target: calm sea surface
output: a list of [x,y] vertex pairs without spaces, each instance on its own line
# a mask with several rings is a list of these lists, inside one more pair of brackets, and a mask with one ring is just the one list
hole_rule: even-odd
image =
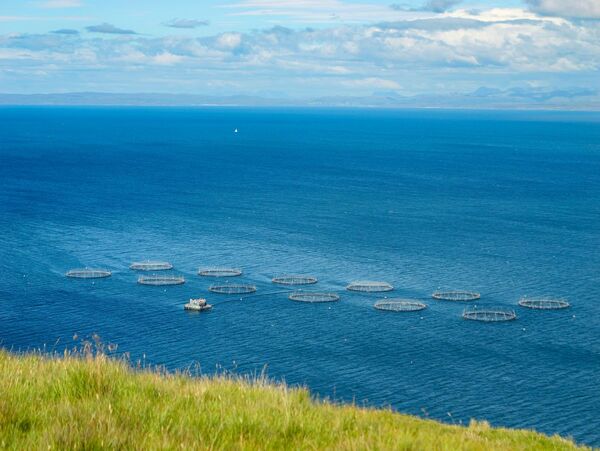
[[[576,440],[600,447],[600,115],[577,113],[520,113],[336,110],[1,108],[0,113],[0,345],[11,350],[58,349],[73,345],[73,336],[97,335],[144,362],[181,370],[197,363],[206,374],[222,369],[245,373],[259,372],[266,366],[270,377],[308,386],[316,395],[368,405],[391,406],[399,411],[455,423],[484,418],[494,424],[573,436]],[[470,289],[483,293],[479,305],[513,306],[520,317],[512,323],[487,324],[461,320],[464,304],[435,301],[429,297],[435,289]],[[358,279],[386,280],[395,286],[394,296],[421,299],[430,307],[421,313],[393,314],[373,310],[373,303],[383,296],[345,292],[346,283]],[[314,289],[337,291],[343,299],[337,304],[308,305],[292,302],[269,280],[281,273],[306,273],[320,278]],[[215,265],[244,268],[243,282],[257,284],[259,296],[238,301],[206,291],[212,281],[196,276],[198,267]],[[127,268],[132,260],[168,259],[187,280],[185,286],[149,287],[136,285],[137,274]],[[552,295],[569,299],[572,309],[550,312],[530,311],[515,305],[522,296]],[[67,269],[84,266],[112,269],[111,279],[91,281],[65,279]],[[208,314],[186,314],[181,307],[192,296],[206,296],[216,307]]]

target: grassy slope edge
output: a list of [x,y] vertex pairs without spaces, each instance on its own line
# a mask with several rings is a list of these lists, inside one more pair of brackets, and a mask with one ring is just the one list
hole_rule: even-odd
[[359,449],[454,450],[577,449],[572,442],[559,437],[548,437],[532,431],[490,428],[487,423],[473,422],[467,427],[454,426],[382,410],[367,409],[313,401],[306,390],[271,384],[262,380],[251,382],[227,378],[192,378],[149,371],[134,371],[124,363],[101,356],[94,358],[45,358],[38,355],[15,356],[0,350],[0,449],[75,449],[122,448],[135,449],[224,449]]

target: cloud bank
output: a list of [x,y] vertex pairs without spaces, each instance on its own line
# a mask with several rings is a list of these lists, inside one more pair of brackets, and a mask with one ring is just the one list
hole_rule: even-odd
[[[392,92],[402,96],[435,95],[476,92],[481,87],[527,93],[532,100],[543,101],[545,93],[579,93],[574,99],[597,96],[600,86],[600,27],[596,21],[584,21],[538,15],[528,10],[495,8],[477,11],[458,9],[426,15],[419,18],[369,24],[342,24],[317,28],[297,28],[275,27],[247,32],[226,32],[200,37],[176,35],[152,37],[106,23],[87,27],[88,34],[75,34],[76,30],[67,29],[45,34],[0,34],[0,84],[17,92],[109,91],[116,92],[166,92],[223,95],[254,95],[304,97],[333,96],[366,96],[379,91]],[[191,28],[196,23],[179,23],[177,28]]]

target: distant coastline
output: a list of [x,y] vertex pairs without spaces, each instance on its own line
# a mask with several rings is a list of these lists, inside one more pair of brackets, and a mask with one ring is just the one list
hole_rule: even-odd
[[520,110],[583,111],[596,112],[600,111],[600,101],[586,93],[559,91],[539,92],[535,100],[530,97],[524,98],[518,92],[478,90],[472,93],[463,94],[402,96],[394,93],[375,93],[371,96],[353,97],[321,97],[308,99],[264,97],[247,95],[219,96],[149,93],[110,93],[82,92],[47,94],[0,94],[0,106],[145,106],[168,107],[313,107],[356,108],[411,109],[499,110]]

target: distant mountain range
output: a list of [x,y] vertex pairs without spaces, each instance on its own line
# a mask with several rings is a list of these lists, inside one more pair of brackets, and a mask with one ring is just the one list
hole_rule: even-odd
[[584,89],[548,90],[536,88],[513,88],[504,90],[482,87],[470,93],[451,93],[444,95],[425,95],[403,96],[393,92],[376,92],[368,96],[334,96],[309,99],[290,99],[240,95],[228,96],[217,96],[149,93],[103,93],[87,92],[52,94],[0,94],[0,105],[52,105],[95,106],[254,106],[258,107],[277,106],[318,107],[367,107],[390,108],[463,108],[486,109],[533,109],[600,110],[600,97],[597,91]]

